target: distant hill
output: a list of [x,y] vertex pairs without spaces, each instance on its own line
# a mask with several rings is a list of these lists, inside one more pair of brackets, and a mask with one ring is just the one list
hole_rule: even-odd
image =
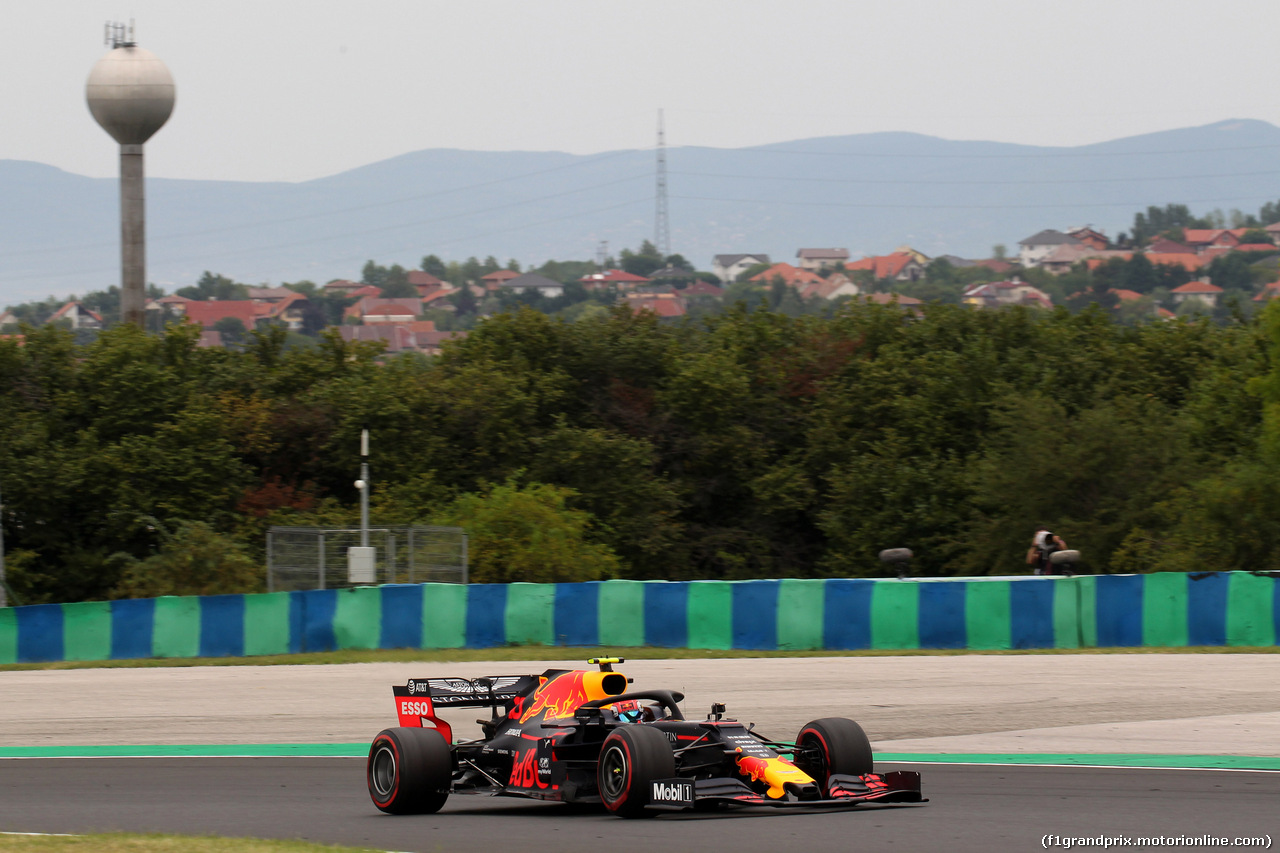
[[[793,258],[798,247],[848,247],[854,255],[885,253],[905,243],[931,255],[986,256],[997,242],[1016,252],[1018,241],[1042,229],[1091,224],[1113,235],[1131,225],[1133,214],[1151,204],[1186,203],[1197,215],[1218,207],[1255,213],[1262,203],[1280,199],[1280,128],[1259,120],[1234,120],[1069,149],[974,141],[951,141],[910,133],[882,133],[813,139],[739,149],[673,148],[667,152],[672,248],[706,269],[715,253],[765,251],[780,260]],[[650,149],[582,156],[551,152],[478,152],[430,148],[302,184],[149,179],[148,183],[148,279],[169,289],[193,283],[206,268],[248,283],[355,278],[366,259],[413,266],[428,252],[459,261],[473,254],[538,264],[548,259],[589,259],[603,239],[614,253],[653,236],[655,156]],[[86,178],[33,162],[0,161],[0,305],[102,288],[118,279],[118,208],[116,180]]]

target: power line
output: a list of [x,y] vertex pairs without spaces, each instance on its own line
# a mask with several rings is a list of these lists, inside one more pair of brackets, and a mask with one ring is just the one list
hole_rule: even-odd
[[1223,174],[1140,177],[1130,178],[1066,179],[992,180],[933,180],[803,177],[714,173],[674,170],[670,174],[698,177],[720,178],[738,180],[760,180],[833,184],[921,185],[932,186],[997,186],[1126,183],[1145,181],[1216,179],[1276,176],[1280,175],[1279,170]]
[[[1149,206],[1151,202],[1098,202],[988,205],[982,204],[908,204],[795,201],[774,199],[726,198],[697,196],[674,196],[682,200],[754,204],[844,208],[893,209],[1001,210],[1112,207],[1141,208]],[[1246,199],[1236,198],[1181,200],[1180,204],[1204,204],[1245,203]],[[1266,196],[1247,199],[1252,202],[1267,201]]]

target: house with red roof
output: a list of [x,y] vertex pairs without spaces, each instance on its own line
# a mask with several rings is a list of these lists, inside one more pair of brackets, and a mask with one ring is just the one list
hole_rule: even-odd
[[1211,308],[1215,308],[1219,297],[1223,289],[1209,282],[1206,278],[1188,283],[1173,289],[1170,294],[1175,303],[1180,305],[1187,301],[1196,300]]
[[103,321],[101,316],[95,312],[86,308],[77,301],[68,301],[50,316],[48,322],[52,323],[57,321],[64,320],[69,321],[71,329],[92,329],[97,330],[103,328]]
[[919,281],[925,275],[925,264],[919,260],[915,253],[908,251],[896,251],[887,255],[866,257],[856,261],[846,263],[844,267],[847,272],[869,271],[876,280],[911,281]]
[[1240,237],[1231,229],[1184,229],[1184,242],[1196,252],[1201,252],[1210,248],[1233,248],[1240,244]]
[[834,273],[827,278],[803,286],[800,290],[800,296],[804,298],[816,297],[828,300],[832,300],[842,296],[856,297],[862,292],[861,288],[844,274]]
[[1264,285],[1258,294],[1253,297],[1253,301],[1258,302],[1267,302],[1279,295],[1280,295],[1280,280]]
[[359,282],[343,279],[336,279],[324,284],[323,289],[327,292],[338,292],[344,294],[349,294],[361,288],[366,286]]
[[406,276],[408,284],[416,289],[420,297],[425,297],[430,294],[449,287],[446,282],[431,274],[420,270],[409,270]]
[[267,303],[261,303],[250,300],[192,300],[184,305],[184,314],[188,321],[201,325],[205,330],[211,330],[220,321],[232,318],[239,320],[246,330],[254,330],[259,321],[268,319],[272,313],[272,306]]
[[489,293],[497,290],[513,279],[518,278],[521,273],[506,269],[502,269],[485,275],[481,277],[481,283]]
[[986,283],[977,283],[969,286],[962,292],[962,303],[981,308],[995,308],[1019,305],[1042,308],[1053,308],[1053,303],[1046,293],[1015,277],[1006,281]]
[[1097,251],[1103,251],[1110,248],[1110,242],[1103,232],[1098,231],[1089,226],[1067,228],[1067,234],[1089,247]]
[[365,296],[344,311],[344,321],[354,320],[364,324],[411,322],[422,313],[422,300],[416,297],[406,297],[390,298],[378,296]]
[[661,293],[639,294],[633,293],[626,296],[626,304],[634,313],[638,314],[644,311],[650,311],[663,318],[671,318],[685,316],[687,312],[687,303],[683,296],[673,293]]
[[784,262],[779,262],[747,280],[767,286],[771,285],[775,279],[781,279],[787,286],[798,288],[822,280],[820,276],[809,270],[801,269]]
[[632,274],[620,269],[611,269],[582,276],[578,281],[587,290],[601,290],[610,285],[614,286],[621,290],[633,289],[648,284],[651,280],[643,276]]
[[[1190,272],[1197,272],[1207,261],[1199,254],[1166,253],[1154,254],[1148,254],[1148,258],[1153,265],[1180,266]],[[1091,262],[1090,269],[1094,268]]]
[[724,288],[718,286],[702,280],[699,280],[680,291],[680,294],[686,297],[703,297],[718,298],[722,296],[724,292]]

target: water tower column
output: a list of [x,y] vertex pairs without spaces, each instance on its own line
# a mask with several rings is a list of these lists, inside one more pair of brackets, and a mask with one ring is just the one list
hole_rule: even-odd
[[145,240],[145,195],[143,145],[120,145],[121,250],[122,268],[121,301],[121,322],[143,326],[144,320],[146,255]]

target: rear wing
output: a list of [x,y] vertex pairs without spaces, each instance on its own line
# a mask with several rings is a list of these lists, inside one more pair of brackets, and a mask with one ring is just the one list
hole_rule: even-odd
[[536,688],[539,683],[539,675],[512,675],[469,679],[456,677],[409,679],[405,686],[393,686],[399,724],[406,727],[423,727],[423,719],[432,723],[448,741],[452,741],[450,725],[436,716],[436,708],[499,707]]

